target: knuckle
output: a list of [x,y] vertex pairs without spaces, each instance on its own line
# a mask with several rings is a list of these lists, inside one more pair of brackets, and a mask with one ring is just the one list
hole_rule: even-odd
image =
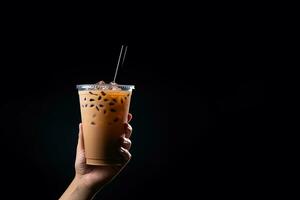
[[132,127],[129,123],[127,129],[131,132],[132,131]]

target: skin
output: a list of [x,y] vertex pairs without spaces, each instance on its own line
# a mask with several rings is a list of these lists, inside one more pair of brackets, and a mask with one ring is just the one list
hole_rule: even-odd
[[[74,179],[60,198],[60,200],[88,200],[92,199],[97,193],[102,188],[119,174],[129,161],[131,157],[129,150],[131,146],[130,136],[132,132],[131,126],[127,123],[124,123],[125,131],[124,136],[120,138],[121,142],[120,151],[124,158],[124,162],[122,166],[95,166],[86,164],[85,152],[83,142],[83,131],[81,123],[79,125],[79,129],[77,149],[76,153],[75,168],[76,173]],[[130,113],[128,116],[128,122],[130,122],[132,116]]]

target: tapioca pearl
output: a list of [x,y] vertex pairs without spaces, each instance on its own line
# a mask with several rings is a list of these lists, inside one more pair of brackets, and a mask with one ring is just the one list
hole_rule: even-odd
[[94,107],[94,104],[91,104],[90,107]]
[[91,124],[92,125],[96,125],[96,123],[92,121]]
[[101,91],[101,94],[104,96],[107,94],[103,91]]

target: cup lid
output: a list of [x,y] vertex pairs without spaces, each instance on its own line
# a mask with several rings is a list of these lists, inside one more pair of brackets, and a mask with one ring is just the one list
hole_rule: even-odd
[[122,90],[128,91],[132,91],[130,90],[135,89],[135,86],[133,85],[124,85],[114,84],[116,85],[108,84],[79,84],[81,85],[76,85],[76,88],[79,90],[110,90],[114,88],[112,87],[116,87]]

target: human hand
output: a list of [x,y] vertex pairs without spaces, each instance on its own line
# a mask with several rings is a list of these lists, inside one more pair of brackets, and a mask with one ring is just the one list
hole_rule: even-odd
[[[131,142],[129,138],[132,132],[131,126],[127,123],[124,123],[125,131],[124,136],[120,138],[121,140],[120,147],[120,151],[123,156],[124,160],[123,164],[120,166],[95,166],[86,164],[86,160],[83,139],[83,132],[81,123],[79,126],[79,132],[77,148],[75,164],[75,169],[76,173],[75,177],[69,186],[60,198],[60,200],[88,200],[92,199],[99,190],[107,183],[117,176],[120,172],[126,165],[129,161],[131,157],[129,150],[131,146]],[[130,113],[128,116],[128,122],[131,120],[132,116]]]
[[[85,185],[85,186],[94,190],[97,190],[114,178],[127,164],[131,157],[129,150],[131,146],[131,142],[129,138],[132,132],[131,126],[127,123],[124,123],[125,131],[124,136],[120,138],[121,140],[120,147],[120,151],[124,159],[123,165],[119,166],[101,166],[87,165],[86,160],[83,139],[83,133],[82,124],[79,125],[79,132],[77,148],[75,166],[76,176],[74,177]],[[130,113],[128,116],[128,123],[132,119],[132,115]]]

